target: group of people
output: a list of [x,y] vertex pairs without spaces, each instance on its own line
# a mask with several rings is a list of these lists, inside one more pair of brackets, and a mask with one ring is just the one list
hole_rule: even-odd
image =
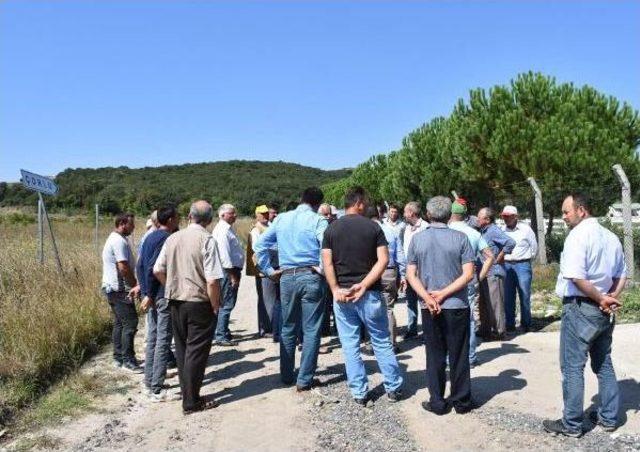
[[[421,407],[435,414],[465,413],[473,409],[470,368],[477,363],[475,350],[478,336],[486,340],[501,340],[516,329],[516,294],[520,301],[520,328],[526,333],[531,327],[530,299],[532,270],[531,262],[537,253],[536,236],[527,224],[519,220],[515,206],[505,206],[501,213],[505,226],[498,228],[493,208],[481,208],[476,217],[468,215],[466,200],[436,196],[427,201],[425,216],[419,202],[406,203],[401,221],[399,207],[391,204],[386,212],[372,204],[364,188],[351,187],[345,195],[343,216],[323,201],[323,192],[314,186],[303,191],[298,207],[281,214],[263,204],[255,209],[256,223],[249,236],[246,253],[232,226],[236,219],[235,207],[224,203],[218,210],[219,221],[210,234],[206,228],[213,220],[213,206],[202,200],[191,205],[188,227],[178,231],[179,216],[174,206],[159,207],[153,220],[158,223],[142,238],[136,272],[127,238],[135,229],[132,214],[116,215],[115,229],[105,244],[103,287],[114,314],[114,364],[127,370],[141,372],[132,347],[138,321],[134,301],[139,295],[147,315],[147,343],[143,386],[156,401],[172,399],[163,385],[171,355],[171,336],[175,342],[175,357],[180,382],[183,413],[188,414],[217,406],[217,401],[200,398],[200,389],[212,343],[224,347],[235,345],[229,326],[229,316],[236,303],[242,268],[256,279],[258,334],[280,343],[280,380],[302,392],[314,387],[321,335],[327,328],[327,305],[331,307],[345,363],[347,383],[355,403],[369,404],[368,382],[361,350],[363,340],[371,347],[383,376],[388,399],[394,402],[402,399],[403,376],[396,355],[396,322],[393,310],[399,291],[405,290],[409,319],[403,340],[417,336],[420,310],[427,358],[426,377],[430,397]],[[576,193],[565,198],[562,215],[571,230],[565,245],[556,290],[564,302],[561,338],[561,366],[565,407],[562,419],[543,422],[546,431],[574,436],[581,434],[584,365],[589,354],[600,383],[601,406],[593,419],[609,431],[617,426],[618,389],[610,357],[614,310],[621,306],[620,295],[625,283],[626,269],[619,240],[592,217],[588,198]],[[445,399],[446,365],[449,369],[450,393]],[[295,368],[296,349],[302,350],[299,366]]]

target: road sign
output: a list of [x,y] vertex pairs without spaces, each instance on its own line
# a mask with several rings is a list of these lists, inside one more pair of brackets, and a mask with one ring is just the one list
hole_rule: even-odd
[[21,174],[22,176],[21,181],[23,185],[27,188],[31,190],[50,195],[56,195],[59,189],[57,185],[50,178],[32,173],[21,169]]

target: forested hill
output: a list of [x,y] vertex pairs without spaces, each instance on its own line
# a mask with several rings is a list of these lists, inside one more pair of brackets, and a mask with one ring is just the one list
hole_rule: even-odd
[[[182,212],[194,199],[207,199],[216,207],[225,202],[233,203],[243,214],[251,214],[256,205],[275,202],[284,208],[286,204],[297,199],[304,188],[314,185],[319,186],[348,176],[351,170],[338,170],[328,171],[286,162],[230,161],[178,165],[132,169],[127,167],[88,169],[68,169],[54,177],[61,190],[56,197],[47,197],[47,205],[54,210],[65,210],[72,212],[92,210],[97,202],[104,213],[115,213],[125,209],[144,215],[163,202],[172,202],[181,206]],[[37,195],[18,184],[0,183],[0,206],[36,205]]]

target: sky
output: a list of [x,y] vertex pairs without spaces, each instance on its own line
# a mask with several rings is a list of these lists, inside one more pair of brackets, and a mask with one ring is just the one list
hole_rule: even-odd
[[235,159],[284,160],[326,169],[353,167],[374,154],[395,150],[410,131],[437,116],[448,115],[459,98],[466,98],[470,89],[509,83],[519,72],[540,71],[561,81],[588,84],[640,109],[640,2],[518,1],[363,2],[189,1],[49,1],[4,0],[0,4],[0,181],[18,181],[20,168],[51,176],[67,168],[121,166],[138,167]]

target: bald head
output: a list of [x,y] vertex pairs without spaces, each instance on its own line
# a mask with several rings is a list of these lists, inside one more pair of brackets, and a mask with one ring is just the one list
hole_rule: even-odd
[[203,200],[195,201],[191,206],[189,214],[189,218],[192,223],[201,224],[204,228],[211,223],[213,215],[213,211],[212,207],[208,202]]

